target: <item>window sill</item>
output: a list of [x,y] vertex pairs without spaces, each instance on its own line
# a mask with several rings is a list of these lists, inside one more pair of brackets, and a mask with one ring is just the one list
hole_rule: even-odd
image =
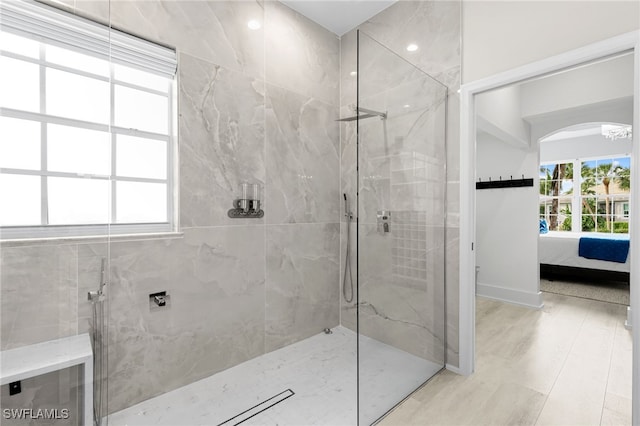
[[5,247],[15,247],[41,245],[87,244],[94,243],[121,242],[131,241],[176,239],[183,238],[184,232],[158,232],[156,233],[120,234],[108,235],[71,236],[58,237],[36,238],[10,239],[0,239],[0,246]]

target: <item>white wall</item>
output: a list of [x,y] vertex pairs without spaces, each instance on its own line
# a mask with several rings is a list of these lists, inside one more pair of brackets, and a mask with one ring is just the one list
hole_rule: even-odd
[[580,124],[600,122],[619,123],[629,124],[633,122],[633,98],[630,97],[612,102],[599,103],[595,105],[591,105],[558,112],[540,119],[531,120],[531,140],[536,141],[557,131],[568,127]]
[[516,146],[523,148],[527,147],[529,143],[529,124],[522,119],[521,102],[521,86],[509,86],[507,87],[498,89],[483,93],[476,97],[477,124],[478,128]]
[[527,118],[547,115],[551,113],[555,114],[559,111],[603,103],[608,103],[633,96],[634,71],[633,62],[633,54],[578,68],[545,78],[522,84],[521,89],[522,97],[521,112],[523,117]]
[[599,41],[640,28],[640,1],[474,1],[464,0],[462,11],[462,70],[462,82],[466,83]]
[[582,137],[544,142],[540,142],[540,163],[571,160],[578,158],[585,158],[610,156],[612,157],[630,155],[632,151],[632,141],[629,139],[619,139],[615,141],[610,140],[600,135],[591,135]]
[[476,263],[479,268],[477,294],[483,296],[538,308],[543,304],[539,290],[539,274],[537,241],[539,233],[538,224],[538,155],[537,150],[525,150],[516,148],[505,143],[488,134],[482,133],[477,138],[477,176],[484,181],[489,179],[498,180],[500,175],[504,179],[526,177],[534,177],[534,187],[476,190],[477,229],[476,242]]

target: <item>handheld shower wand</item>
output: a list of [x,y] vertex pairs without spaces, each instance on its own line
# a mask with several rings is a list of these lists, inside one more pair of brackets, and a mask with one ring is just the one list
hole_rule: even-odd
[[350,210],[350,206],[349,201],[345,192],[343,195],[345,202],[345,216],[350,222],[353,218],[353,215],[351,211]]
[[[350,227],[353,215],[349,208],[349,201],[345,192],[343,194],[345,202],[345,216],[347,220],[347,240],[345,260],[345,264],[342,287],[342,290],[344,298],[347,303],[351,303],[353,301],[354,295],[353,281],[352,274],[350,258]],[[348,270],[350,289],[349,296],[347,296],[346,285],[347,287],[347,272]]]

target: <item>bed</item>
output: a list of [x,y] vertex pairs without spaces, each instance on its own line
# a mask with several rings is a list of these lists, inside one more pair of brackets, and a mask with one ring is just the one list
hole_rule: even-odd
[[630,262],[630,255],[627,254],[625,263],[587,258],[579,256],[580,239],[584,237],[596,242],[600,240],[604,242],[613,240],[618,241],[629,241],[629,236],[625,234],[606,234],[561,232],[551,232],[540,235],[539,246],[540,273],[542,278],[554,278],[558,276],[564,277],[587,278],[602,280],[629,282]]

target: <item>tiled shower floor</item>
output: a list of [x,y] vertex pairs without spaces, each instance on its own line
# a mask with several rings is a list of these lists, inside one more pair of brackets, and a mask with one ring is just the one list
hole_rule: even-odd
[[[322,333],[297,343],[248,361],[209,377],[138,404],[109,416],[108,426],[123,425],[217,425],[287,389],[292,389],[294,395],[246,421],[241,425],[355,425],[357,421],[356,388],[356,334],[348,329],[338,326],[330,336]],[[367,337],[361,337],[360,397],[361,425],[370,424],[442,367]]]

